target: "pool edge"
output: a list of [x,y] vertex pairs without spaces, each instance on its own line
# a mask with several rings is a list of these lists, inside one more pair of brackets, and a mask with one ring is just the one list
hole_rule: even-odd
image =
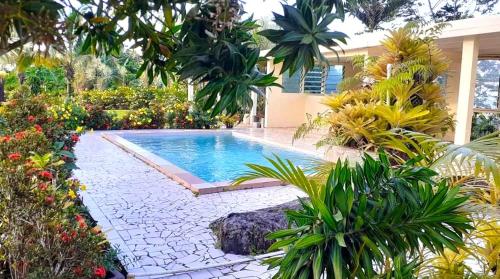
[[196,195],[210,194],[229,191],[249,189],[277,186],[284,186],[285,184],[278,180],[266,178],[260,178],[244,182],[237,186],[232,185],[231,181],[213,182],[207,182],[191,173],[177,166],[169,161],[154,154],[118,135],[123,133],[117,132],[119,133],[103,133],[101,137],[150,166],[169,178],[175,181],[192,192]]

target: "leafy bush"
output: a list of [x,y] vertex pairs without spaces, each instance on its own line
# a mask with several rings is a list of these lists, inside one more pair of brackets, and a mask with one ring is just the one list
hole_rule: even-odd
[[174,84],[166,88],[156,88],[152,87],[144,88],[134,88],[122,86],[115,89],[99,90],[92,90],[84,91],[79,94],[79,102],[83,105],[92,105],[96,107],[101,107],[106,110],[114,110],[147,108],[155,104],[161,104],[167,109],[171,108],[176,104],[184,102],[187,100],[187,91],[184,85]]
[[252,170],[235,182],[238,183],[261,177],[273,178],[296,186],[306,192],[311,201],[301,200],[303,210],[286,212],[292,228],[270,234],[269,238],[279,240],[271,246],[269,250],[284,249],[287,255],[269,260],[270,267],[280,267],[275,278],[318,278],[327,273],[329,278],[372,278],[376,277],[399,278],[416,278],[415,271],[422,259],[417,252],[424,248],[434,253],[442,254],[445,248],[458,252],[458,248],[463,247],[463,234],[472,229],[467,214],[461,207],[467,199],[458,195],[459,187],[450,188],[446,179],[436,179],[437,173],[427,168],[415,167],[411,161],[397,168],[392,168],[387,155],[381,151],[378,161],[365,154],[362,164],[350,167],[348,162],[338,161],[325,183],[308,178],[300,168],[296,167],[289,161],[268,159],[274,167],[247,164]]
[[97,107],[101,107],[104,109],[129,109],[130,105],[130,101],[134,93],[132,88],[125,87],[121,87],[118,89],[94,90],[82,91],[78,96],[80,103],[84,105],[91,105]]
[[393,31],[389,37],[381,42],[385,49],[382,55],[365,65],[368,60],[360,59],[355,64],[363,70],[357,74],[355,85],[346,89],[337,95],[326,97],[323,103],[330,108],[327,113],[303,125],[295,134],[295,138],[302,137],[310,131],[322,127],[329,127],[329,132],[319,144],[340,144],[355,147],[364,147],[372,145],[380,132],[398,128],[434,135],[442,135],[454,126],[452,117],[448,112],[441,87],[436,79],[448,69],[447,60],[435,43],[429,38],[421,39],[417,31],[408,27]]
[[500,124],[500,119],[499,114],[493,114],[487,115],[480,113],[473,113],[472,127],[471,140],[473,140],[495,132],[499,130]]
[[66,129],[74,126],[72,117],[53,117],[40,96],[11,100],[0,107],[0,118],[4,119],[3,134],[0,138],[0,226],[0,258],[5,260],[12,278],[105,278],[107,269],[114,268],[107,254],[109,247],[101,231],[85,218],[77,194],[78,190],[84,190],[84,186],[75,180],[68,179],[74,166],[73,147],[79,139],[78,134]]
[[54,120],[64,124],[64,128],[68,130],[75,130],[85,125],[85,120],[87,116],[86,109],[74,103],[70,102],[65,102],[58,105],[54,105],[50,107],[50,111]]
[[222,115],[220,118],[220,120],[226,127],[227,128],[233,128],[235,124],[239,122],[240,120],[240,116],[238,115],[230,116],[226,115]]
[[101,130],[106,130],[110,129],[114,127],[113,115],[109,113],[101,107],[91,105],[87,105],[85,108],[86,113],[86,117],[84,121],[86,128],[90,129]]
[[125,128],[145,129],[158,128],[163,128],[166,120],[165,115],[165,110],[161,107],[155,106],[151,108],[143,108],[136,110],[134,110],[127,114],[124,120],[125,124],[124,123]]

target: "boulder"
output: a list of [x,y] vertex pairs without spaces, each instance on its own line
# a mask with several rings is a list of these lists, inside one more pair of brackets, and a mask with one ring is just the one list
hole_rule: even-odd
[[265,253],[269,247],[274,241],[267,240],[265,236],[270,233],[282,229],[288,228],[288,222],[284,212],[287,210],[297,210],[302,208],[298,200],[287,203],[268,208],[261,209],[249,212],[237,213],[232,213],[225,217],[220,218],[212,222],[209,226],[216,236],[219,246],[225,253],[229,253],[242,255],[257,254]]

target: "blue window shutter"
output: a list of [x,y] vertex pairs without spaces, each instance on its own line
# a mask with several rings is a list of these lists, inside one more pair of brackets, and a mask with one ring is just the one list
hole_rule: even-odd
[[342,65],[330,65],[327,70],[327,74],[325,88],[325,92],[326,94],[330,94],[336,92],[337,92],[337,87],[344,77],[344,66]]
[[282,75],[282,84],[283,88],[282,92],[285,93],[300,93],[300,83],[301,71],[296,71],[298,72],[294,73],[290,78],[288,70]]

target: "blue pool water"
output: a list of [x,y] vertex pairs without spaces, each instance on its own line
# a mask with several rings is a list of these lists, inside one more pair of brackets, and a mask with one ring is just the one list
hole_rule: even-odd
[[208,182],[226,181],[235,179],[249,169],[244,163],[252,163],[264,165],[271,165],[263,156],[272,156],[273,153],[284,159],[289,159],[296,165],[304,165],[311,161],[314,157],[309,155],[293,151],[236,137],[227,132],[219,133],[193,134],[127,134],[121,137],[157,155],[186,170]]

